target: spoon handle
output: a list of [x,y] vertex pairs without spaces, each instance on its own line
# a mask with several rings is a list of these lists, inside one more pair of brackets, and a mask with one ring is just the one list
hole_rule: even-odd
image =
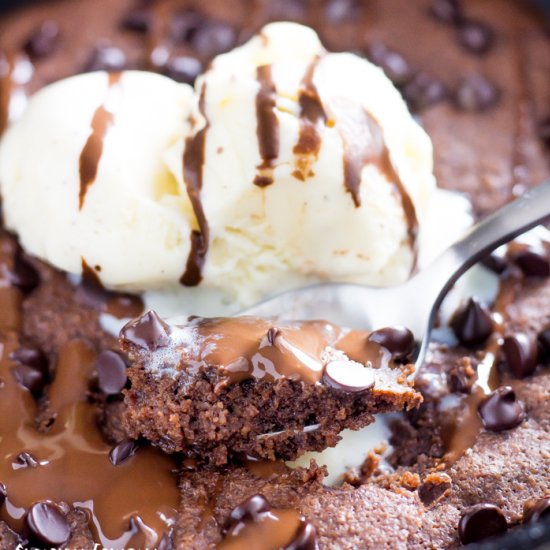
[[460,276],[494,249],[544,221],[546,218],[550,218],[550,179],[540,184],[486,218],[474,227],[461,239],[444,252],[428,269],[438,274],[440,292],[434,304],[436,310],[444,297]]

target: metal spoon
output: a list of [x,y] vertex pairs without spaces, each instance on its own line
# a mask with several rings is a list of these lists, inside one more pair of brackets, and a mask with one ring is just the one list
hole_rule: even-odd
[[460,276],[486,255],[498,247],[550,217],[550,179],[546,181],[491,215],[475,226],[462,238],[444,252],[430,265],[402,284],[394,287],[376,288],[357,284],[337,283],[324,283],[285,292],[256,305],[238,314],[265,317],[275,317],[281,319],[325,319],[345,327],[369,330],[391,326],[401,325],[411,329],[420,345],[416,361],[417,367],[421,364],[425,355],[438,310],[444,298]]

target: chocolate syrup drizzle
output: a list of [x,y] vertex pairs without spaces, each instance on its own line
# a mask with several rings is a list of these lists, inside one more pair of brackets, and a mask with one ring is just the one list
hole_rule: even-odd
[[206,136],[210,125],[206,113],[205,105],[207,86],[203,85],[199,102],[199,109],[206,121],[206,125],[193,136],[186,139],[185,150],[183,160],[183,169],[184,179],[189,197],[198,223],[198,229],[193,229],[191,233],[191,247],[184,274],[180,277],[180,283],[185,286],[197,286],[202,281],[202,270],[209,247],[209,228],[201,200],[201,193],[203,182],[203,173],[205,157]]
[[[17,382],[13,370],[16,365],[9,356],[20,347],[22,293],[5,278],[0,287],[0,457],[0,481],[7,488],[7,498],[0,510],[0,519],[17,532],[22,532],[26,512],[33,503],[49,500],[86,510],[93,539],[108,548],[155,546],[174,524],[179,500],[177,480],[174,474],[177,464],[172,458],[150,447],[142,447],[130,458],[116,466],[108,459],[112,447],[103,438],[97,426],[97,409],[88,399],[88,388],[97,354],[84,340],[68,341],[59,351],[54,380],[47,393],[47,409],[37,403],[28,390]],[[4,246],[5,236],[2,242],[0,263],[10,268],[9,246]],[[37,416],[44,420],[37,428]],[[17,459],[25,453],[26,460]]]
[[351,195],[356,208],[361,206],[360,190],[362,171],[367,164],[375,164],[394,187],[400,198],[407,222],[409,243],[415,255],[417,246],[418,222],[413,202],[391,161],[390,153],[385,143],[382,129],[378,121],[360,105],[343,99],[333,99],[329,105],[330,109],[335,115],[336,127],[341,136],[344,146],[344,181],[346,189]]
[[76,291],[75,296],[77,300],[87,306],[97,310],[105,312],[119,319],[130,318],[136,317],[143,313],[144,307],[143,301],[139,296],[130,294],[115,292],[106,289],[102,284],[96,270],[89,266],[86,261],[82,257],[82,280]]
[[260,155],[262,159],[262,163],[257,167],[259,172],[254,179],[254,184],[260,187],[265,187],[273,183],[273,161],[279,156],[279,123],[275,112],[276,104],[276,88],[272,79],[272,69],[270,65],[265,65],[257,68],[257,79],[260,85],[256,98],[257,134]]
[[317,157],[319,153],[322,141],[319,127],[325,124],[327,119],[324,107],[313,80],[316,69],[321,57],[317,56],[314,61],[310,64],[302,81],[299,94],[300,116],[300,131],[298,141],[293,149],[293,153],[298,157],[296,161],[296,169],[292,174],[298,179],[304,181],[313,175],[311,171],[311,164]]
[[92,119],[91,125],[92,131],[81,153],[79,161],[80,186],[79,197],[79,209],[83,208],[86,195],[89,188],[94,182],[96,178],[100,160],[102,155],[105,138],[109,128],[114,123],[114,113],[107,110],[106,103],[114,87],[118,85],[121,76],[120,73],[109,73],[108,78],[108,86],[107,97],[103,104],[97,108]]

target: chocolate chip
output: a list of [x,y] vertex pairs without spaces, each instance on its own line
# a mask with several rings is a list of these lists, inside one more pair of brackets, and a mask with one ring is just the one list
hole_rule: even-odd
[[497,506],[490,504],[478,504],[467,509],[462,515],[459,521],[458,529],[460,541],[464,544],[468,544],[492,536],[505,532],[508,527],[506,519],[503,513]]
[[550,357],[550,325],[544,328],[538,335],[538,341],[539,347],[541,351],[543,356]]
[[12,373],[17,383],[26,389],[36,398],[41,396],[46,385],[47,381],[45,374],[35,368],[25,365],[20,364],[12,368]]
[[95,366],[98,378],[98,386],[101,392],[107,395],[115,395],[120,393],[126,384],[127,380],[126,371],[126,364],[124,360],[118,353],[108,350],[100,353]]
[[274,345],[277,339],[281,333],[280,329],[273,327],[269,329],[268,330],[266,335],[269,345]]
[[178,82],[185,83],[193,85],[198,75],[202,72],[203,66],[199,60],[190,56],[179,56],[168,60],[165,66],[165,75]]
[[20,364],[31,367],[47,375],[49,368],[48,360],[42,351],[37,348],[31,347],[23,347],[14,351],[9,354],[9,359]]
[[482,263],[485,267],[489,269],[495,273],[499,275],[503,273],[509,266],[508,262],[506,258],[506,252],[503,248],[499,248],[483,258]]
[[257,494],[250,497],[232,510],[228,518],[224,527],[223,532],[226,533],[238,524],[247,520],[256,520],[258,516],[270,510],[270,506],[266,498],[263,495]]
[[42,23],[29,37],[25,43],[24,49],[29,56],[34,59],[43,58],[47,57],[53,54],[59,43],[60,31],[58,24],[54,21],[49,20]]
[[510,258],[521,270],[526,277],[534,277],[545,278],[550,276],[550,260],[543,246],[529,245],[524,245],[517,247],[511,247],[510,252]]
[[126,56],[122,50],[116,47],[107,45],[100,45],[95,48],[89,58],[85,66],[85,71],[88,72],[97,71],[101,70],[114,72],[123,70],[126,65]]
[[226,23],[217,21],[211,21],[205,23],[198,28],[193,34],[190,41],[193,48],[202,56],[209,59],[216,55],[229,50],[235,46],[237,39],[236,31]]
[[35,468],[40,465],[38,460],[31,454],[27,452],[21,452],[16,456],[16,461],[19,467],[28,468]]
[[188,10],[175,11],[170,20],[170,33],[173,40],[177,42],[189,42],[194,34],[205,21],[204,16],[197,11],[188,9]]
[[516,394],[510,386],[505,386],[497,389],[490,394],[478,407],[478,412],[485,428],[491,431],[498,432],[511,429],[522,423],[525,418],[525,410],[523,404],[516,399]]
[[536,501],[529,506],[527,508],[524,513],[523,522],[526,523],[537,523],[541,519],[550,516],[550,496],[546,496]]
[[542,119],[539,123],[538,128],[538,132],[540,139],[544,142],[545,146],[550,148],[550,114]]
[[494,32],[490,26],[480,20],[468,19],[470,20],[463,21],[459,27],[457,33],[458,40],[462,47],[468,51],[480,55],[489,51],[494,43]]
[[4,484],[0,482],[0,509],[3,505],[7,497],[7,490]]
[[418,112],[435,104],[442,101],[448,97],[448,89],[441,81],[432,77],[426,73],[421,72],[414,75],[412,79],[406,83],[402,90],[404,96],[411,109]]
[[332,23],[336,23],[353,20],[357,17],[360,8],[360,4],[358,0],[329,0],[326,4],[324,14],[326,20]]
[[173,546],[170,535],[168,533],[164,533],[157,546],[157,550],[172,550]]
[[127,13],[120,23],[120,25],[123,29],[140,33],[146,34],[150,31],[152,24],[152,19],[150,10],[143,7],[137,7]]
[[384,44],[380,42],[374,42],[369,45],[367,49],[367,56],[372,62],[382,68],[390,80],[395,84],[399,86],[403,85],[411,79],[413,75],[413,69],[405,58],[399,53],[390,49]]
[[534,338],[522,332],[516,332],[515,334],[505,337],[502,346],[502,352],[505,365],[510,372],[517,378],[524,378],[530,375],[536,369],[538,350]]
[[111,462],[114,466],[118,466],[127,460],[136,453],[138,449],[138,445],[136,441],[129,439],[124,439],[112,448],[109,454],[109,458]]
[[355,393],[364,391],[370,388],[374,385],[374,376],[372,370],[359,363],[353,361],[341,360],[333,360],[325,366],[324,377],[325,382],[333,388],[338,390]]
[[450,325],[454,333],[460,342],[466,346],[476,346],[481,344],[486,341],[493,331],[493,323],[490,311],[475,298],[470,298],[466,304],[454,314],[450,321]]
[[394,358],[402,360],[407,358],[413,352],[415,345],[414,334],[408,329],[401,326],[397,326],[393,327],[388,327],[377,330],[370,333],[367,339],[370,342],[374,342],[390,351]]
[[29,510],[26,517],[26,525],[31,533],[31,538],[37,542],[51,546],[59,546],[65,543],[69,539],[70,533],[70,527],[66,518],[58,506],[52,502],[47,501],[34,504]]
[[26,261],[20,253],[17,253],[14,259],[14,264],[13,269],[8,271],[8,279],[11,284],[19,288],[26,293],[30,292],[36,288],[40,283],[40,278],[38,272],[30,263]]
[[500,95],[499,89],[489,80],[485,77],[480,75],[472,75],[467,77],[462,78],[459,83],[455,92],[455,102],[458,108],[464,111],[475,112],[479,112],[484,111],[492,107],[498,102]]
[[308,521],[302,519],[293,540],[288,545],[284,547],[284,550],[317,550],[317,533],[314,525]]
[[451,478],[447,474],[435,472],[427,475],[423,482],[418,489],[418,495],[422,503],[426,506],[430,506],[440,501],[451,492],[452,482]]
[[455,25],[460,23],[463,19],[463,13],[462,6],[458,0],[433,0],[428,11],[434,18],[443,23]]
[[128,323],[121,331],[120,336],[122,339],[132,343],[139,347],[153,351],[161,347],[167,346],[170,340],[170,327],[154,311],[150,311],[137,319]]

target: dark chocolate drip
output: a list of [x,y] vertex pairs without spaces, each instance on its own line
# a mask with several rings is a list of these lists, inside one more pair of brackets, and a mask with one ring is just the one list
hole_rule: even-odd
[[375,164],[399,194],[407,222],[409,243],[416,257],[418,222],[413,202],[392,163],[389,151],[384,141],[382,129],[377,120],[360,105],[343,100],[335,99],[330,104],[330,109],[335,113],[336,127],[341,136],[344,147],[344,182],[346,189],[351,195],[356,207],[361,206],[360,190],[362,171],[367,164]]
[[[97,108],[92,119],[91,125],[92,131],[81,153],[79,161],[80,186],[79,199],[79,209],[82,209],[88,189],[92,185],[96,178],[100,160],[102,155],[105,137],[109,128],[114,123],[114,114],[108,111],[105,102]],[[107,94],[108,98],[112,88],[120,81],[120,73],[109,73],[109,88]]]
[[199,108],[206,121],[206,125],[192,137],[187,138],[183,160],[183,168],[184,178],[187,190],[199,228],[192,231],[191,236],[191,246],[187,261],[185,272],[180,279],[180,283],[185,286],[197,286],[202,281],[202,270],[208,250],[209,242],[209,228],[201,200],[201,193],[203,181],[203,172],[205,156],[206,137],[209,125],[205,110],[206,84],[202,89],[199,104]]
[[298,140],[293,150],[294,154],[298,156],[297,162],[297,166],[294,176],[303,181],[311,175],[311,162],[317,158],[322,143],[319,126],[325,124],[327,119],[324,107],[313,80],[316,68],[321,58],[318,56],[309,66],[302,81],[299,94],[300,116],[300,130]]
[[270,65],[264,65],[257,68],[257,77],[260,87],[256,99],[257,131],[257,135],[260,154],[262,162],[258,167],[259,173],[254,180],[255,184],[261,187],[264,187],[273,183],[272,170],[273,161],[279,156],[279,125],[277,117],[275,113],[276,101],[276,89],[272,79],[272,70]]
[[108,313],[120,319],[127,318],[133,318],[140,315],[144,311],[144,306],[143,302],[139,296],[125,293],[116,292],[105,289],[101,282],[95,269],[91,268],[82,257],[82,280],[76,292],[76,298],[83,304],[94,309]]

